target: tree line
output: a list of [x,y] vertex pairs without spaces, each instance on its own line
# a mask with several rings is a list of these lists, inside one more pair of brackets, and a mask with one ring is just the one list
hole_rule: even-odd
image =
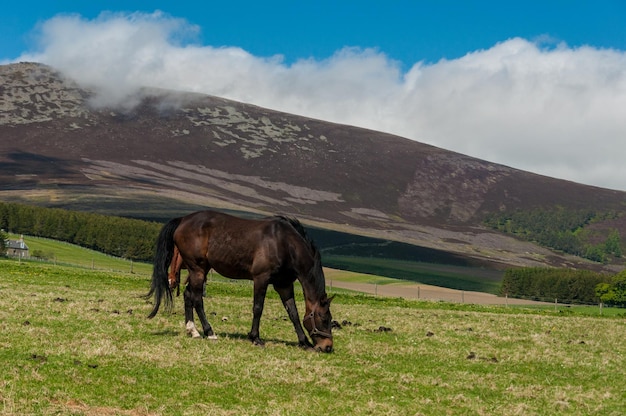
[[622,258],[622,246],[621,237],[617,229],[611,230],[602,242],[596,243],[591,243],[583,229],[592,222],[617,216],[614,212],[600,214],[593,210],[571,210],[558,207],[550,210],[540,209],[518,211],[511,213],[499,213],[488,216],[485,221],[486,225],[502,232],[512,234],[522,239],[535,242],[546,247],[602,263],[607,263],[612,258]]
[[602,302],[608,305],[622,307],[626,307],[626,270],[612,277],[611,282],[603,282],[596,286],[596,295]]
[[113,256],[140,261],[151,261],[154,253],[154,245],[162,224],[140,220],[53,208],[46,208],[14,203],[0,202],[0,229],[17,234],[25,234],[63,241],[102,252]]
[[610,288],[613,284],[611,275],[585,270],[578,270],[559,268],[552,268],[535,267],[531,268],[524,268],[508,269],[505,273],[501,287],[501,295],[505,296],[550,302],[557,301],[561,303],[590,304],[596,304],[602,300],[597,291],[599,287]]

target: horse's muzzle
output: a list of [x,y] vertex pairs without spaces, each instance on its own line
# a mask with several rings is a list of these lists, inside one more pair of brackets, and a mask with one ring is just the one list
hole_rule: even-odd
[[322,339],[316,343],[315,347],[314,347],[316,351],[320,352],[329,353],[333,352],[333,343],[332,339]]

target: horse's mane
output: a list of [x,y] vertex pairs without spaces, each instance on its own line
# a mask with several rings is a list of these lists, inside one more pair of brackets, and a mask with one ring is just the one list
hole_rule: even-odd
[[[305,241],[311,250],[314,261],[313,266],[309,273],[310,277],[314,282],[317,293],[325,293],[325,280],[323,277],[323,273],[318,273],[321,268],[321,254],[314,242],[309,236],[304,228],[298,219],[284,215],[277,215],[273,217],[286,223],[290,224]],[[318,278],[318,274],[323,278]]]

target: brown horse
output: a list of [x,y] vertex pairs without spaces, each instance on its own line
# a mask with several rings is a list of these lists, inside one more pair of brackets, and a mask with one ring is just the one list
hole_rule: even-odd
[[[319,351],[331,352],[333,348],[331,325],[332,318],[329,307],[332,299],[327,296],[325,289],[325,281],[319,252],[298,220],[280,216],[257,220],[244,219],[213,211],[200,211],[181,218],[172,219],[162,229],[158,238],[151,287],[147,296],[154,296],[154,306],[148,318],[155,317],[163,299],[169,309],[172,303],[172,284],[176,282],[176,274],[184,264],[190,273],[184,295],[186,328],[191,337],[201,337],[194,324],[193,310],[198,314],[206,338],[216,338],[212,328],[205,315],[202,293],[207,274],[211,268],[227,278],[252,280],[254,284],[253,321],[248,337],[254,344],[264,345],[258,333],[267,289],[271,283],[279,295],[297,334],[299,345],[303,347],[312,347]],[[295,300],[293,283],[296,279],[300,282],[304,295],[306,312],[301,326]],[[168,276],[168,268],[175,265],[174,278]],[[302,325],[307,329],[314,344],[306,337]],[[174,257],[177,249],[180,256],[180,262]]]
[[[175,246],[169,268],[168,276],[168,280],[170,291],[176,289],[176,296],[180,296],[180,274],[182,269],[187,269],[186,265],[184,264],[181,256],[177,246]],[[205,296],[206,280],[203,289],[203,296]],[[188,278],[185,283],[186,285],[188,282]]]
[[181,269],[186,269],[186,267],[183,263],[182,256],[181,256],[177,246],[175,246],[169,268],[168,278],[168,282],[170,290],[177,289],[177,296],[179,295],[180,285],[180,275]]

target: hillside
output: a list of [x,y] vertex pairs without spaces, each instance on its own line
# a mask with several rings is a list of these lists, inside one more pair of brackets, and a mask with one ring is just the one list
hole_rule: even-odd
[[[50,68],[39,64],[19,63],[0,67],[0,199],[121,215],[160,219],[207,207],[265,215],[278,212],[296,215],[310,226],[402,242],[467,258],[479,265],[500,268],[512,265],[564,265],[576,267],[598,267],[571,256],[563,255],[485,228],[483,221],[488,214],[544,207],[622,211],[626,198],[625,193],[558,180],[491,163],[388,134],[306,118],[205,95],[150,89],[128,99],[138,104],[126,109],[94,107],[96,92],[80,86]],[[622,235],[626,235],[626,221],[614,221]]]

